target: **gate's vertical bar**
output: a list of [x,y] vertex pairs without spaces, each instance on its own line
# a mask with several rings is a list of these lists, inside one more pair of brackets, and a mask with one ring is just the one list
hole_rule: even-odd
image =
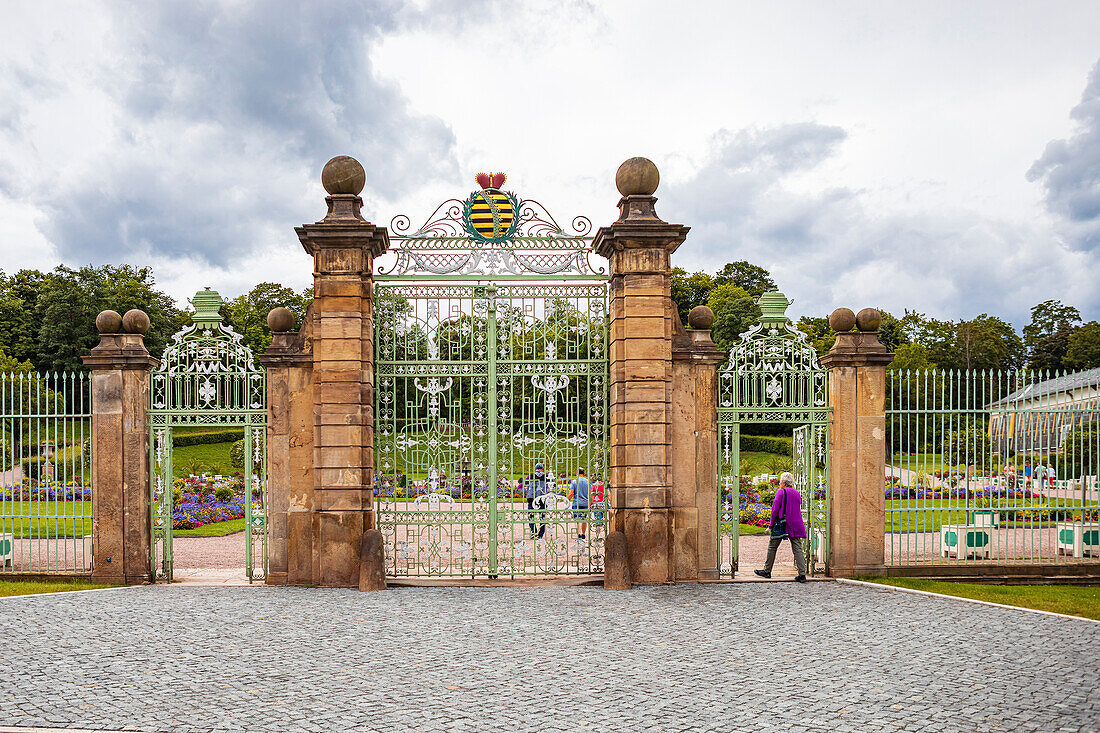
[[253,578],[253,478],[254,472],[252,444],[253,436],[251,426],[246,426],[243,439],[244,469],[243,483],[245,518],[245,564],[246,576],[251,584]]
[[500,459],[497,452],[498,430],[497,414],[498,390],[496,371],[497,348],[496,297],[496,286],[489,286],[484,290],[487,301],[487,368],[489,453],[490,455],[488,476],[489,486],[489,563],[488,572],[490,577],[496,577],[498,566],[498,521],[497,510],[499,482],[498,475]]

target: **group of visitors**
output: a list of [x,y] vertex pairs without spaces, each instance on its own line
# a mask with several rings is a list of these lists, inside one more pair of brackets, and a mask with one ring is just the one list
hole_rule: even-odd
[[[548,508],[548,497],[557,493],[553,480],[547,473],[542,462],[536,464],[533,471],[519,483],[527,504],[530,535],[535,539],[544,539],[547,526],[545,512]],[[598,475],[592,483],[587,479],[585,468],[579,468],[576,477],[570,484],[567,495],[573,511],[573,518],[577,520],[577,539],[582,540],[586,539],[588,524],[588,510],[592,507],[604,507],[605,491],[604,483]],[[595,521],[603,521],[603,511],[597,511],[592,514]]]
[[[1053,488],[1057,473],[1054,465],[1044,466],[1037,459],[1033,467],[1030,458],[1025,458],[1024,469],[1023,467],[1025,488],[1042,488],[1045,486],[1049,488]],[[1014,473],[1016,470],[1010,465]]]

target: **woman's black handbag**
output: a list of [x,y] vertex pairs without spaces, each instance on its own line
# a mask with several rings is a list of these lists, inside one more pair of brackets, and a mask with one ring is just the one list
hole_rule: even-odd
[[783,516],[780,518],[772,517],[770,534],[774,538],[786,538],[788,535],[787,521],[785,517],[785,510],[786,496],[785,487],[779,487],[783,493],[782,504],[781,503]]

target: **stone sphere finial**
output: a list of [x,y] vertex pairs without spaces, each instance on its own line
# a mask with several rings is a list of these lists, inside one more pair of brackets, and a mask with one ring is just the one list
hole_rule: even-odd
[[880,327],[882,319],[881,313],[877,309],[871,308],[864,308],[855,316],[857,329],[862,332],[877,332]]
[[98,332],[102,334],[105,333],[109,334],[118,333],[122,330],[123,321],[123,317],[114,310],[104,310],[98,314],[95,320],[95,324]]
[[623,162],[618,168],[615,178],[616,187],[622,196],[637,195],[651,196],[657,189],[659,182],[659,172],[655,164],[649,159],[642,157],[633,157]]
[[856,324],[856,317],[854,313],[851,309],[842,307],[833,311],[829,318],[829,323],[830,327],[833,331],[838,333],[851,331]]
[[287,332],[292,331],[294,327],[295,319],[293,312],[284,307],[276,307],[271,310],[267,317],[267,323],[272,332]]
[[365,186],[365,171],[362,165],[354,158],[345,155],[341,155],[333,158],[326,163],[322,171],[321,177],[324,188],[330,195],[343,194],[359,195]]
[[143,334],[147,333],[150,327],[150,321],[149,317],[144,311],[137,309],[132,309],[122,316],[122,327],[125,332],[133,334]]
[[708,330],[712,328],[715,320],[715,315],[712,309],[705,305],[700,305],[691,309],[688,315],[688,323],[691,328],[697,330]]

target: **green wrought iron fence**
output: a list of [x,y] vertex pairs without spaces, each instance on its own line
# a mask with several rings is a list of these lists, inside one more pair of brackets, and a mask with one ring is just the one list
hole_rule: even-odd
[[0,493],[0,573],[86,573],[92,570],[92,553],[90,424],[91,418],[90,379],[86,372],[0,372],[0,471],[3,477]]
[[502,577],[535,574],[585,574],[602,572],[603,539],[608,521],[604,484],[607,468],[608,311],[606,273],[591,266],[590,222],[577,218],[568,234],[535,202],[488,188],[465,201],[445,202],[421,228],[407,237],[408,218],[396,217],[391,225],[392,245],[375,278],[375,448],[377,520],[385,539],[387,572],[396,576]]
[[887,371],[886,509],[885,562],[891,566],[970,564],[1054,564],[1097,562],[1100,555],[1100,419],[1100,369],[1074,373],[922,369]]
[[729,359],[718,371],[719,474],[718,479],[718,563],[720,575],[732,576],[739,568],[741,548],[740,527],[742,523],[766,526],[770,520],[772,488],[759,488],[753,484],[749,470],[742,466],[740,446],[742,425],[783,425],[792,428],[792,467],[803,502],[802,511],[809,537],[804,544],[811,573],[827,573],[828,521],[828,450],[829,440],[828,371],[819,366],[815,349],[791,323],[785,312],[790,302],[779,292],[769,292],[760,297],[761,319],[730,351]]

